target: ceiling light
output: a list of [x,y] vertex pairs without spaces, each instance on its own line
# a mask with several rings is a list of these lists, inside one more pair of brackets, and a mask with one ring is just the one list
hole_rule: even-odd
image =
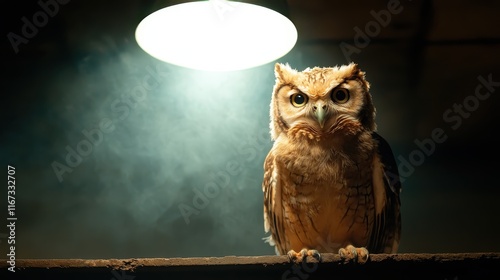
[[245,3],[222,0],[210,0],[184,3],[163,8],[151,14],[142,20],[137,27],[135,36],[140,47],[146,52],[157,59],[173,64],[193,69],[213,71],[226,71],[247,69],[269,63],[287,54],[293,47],[297,40],[297,30],[293,24],[288,18],[273,10],[260,6]]

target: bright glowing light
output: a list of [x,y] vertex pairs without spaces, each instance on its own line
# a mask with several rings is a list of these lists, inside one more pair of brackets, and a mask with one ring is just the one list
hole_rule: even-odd
[[189,68],[212,71],[225,71],[246,69],[262,65],[273,61],[287,54],[293,47],[297,40],[297,30],[291,21],[284,16],[270,9],[251,4],[221,0],[210,0],[180,4],[161,9],[144,18],[137,27],[135,36],[140,47],[152,56],[166,62]]

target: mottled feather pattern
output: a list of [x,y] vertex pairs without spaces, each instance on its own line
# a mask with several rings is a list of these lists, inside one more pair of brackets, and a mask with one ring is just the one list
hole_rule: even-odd
[[[375,110],[365,75],[355,63],[339,67],[316,67],[298,71],[285,64],[276,64],[275,69],[276,82],[273,89],[270,110],[270,130],[273,146],[265,160],[263,185],[264,199],[264,229],[271,234],[265,240],[275,247],[277,254],[286,254],[289,250],[299,251],[305,248],[326,252],[335,252],[349,245],[366,248],[373,253],[396,253],[399,244],[401,228],[400,203],[399,194],[401,188],[393,155],[387,142],[376,133]],[[389,177],[385,170],[392,172]]]

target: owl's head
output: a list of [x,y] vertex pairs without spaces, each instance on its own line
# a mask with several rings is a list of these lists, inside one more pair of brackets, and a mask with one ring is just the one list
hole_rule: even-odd
[[375,110],[369,90],[369,84],[365,79],[365,73],[360,70],[355,63],[338,67],[318,68],[308,68],[301,72],[293,69],[288,65],[277,63],[275,67],[276,82],[274,87],[271,105],[271,135],[274,140],[281,134],[285,133],[290,137],[305,137],[318,140],[333,136],[337,133],[354,135],[362,131],[375,131]]

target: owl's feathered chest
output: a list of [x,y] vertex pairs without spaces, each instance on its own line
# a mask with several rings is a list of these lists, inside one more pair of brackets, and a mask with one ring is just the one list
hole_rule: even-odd
[[291,181],[294,183],[294,187],[299,187],[307,185],[321,185],[326,184],[339,188],[343,186],[352,184],[357,185],[365,182],[367,178],[371,178],[371,167],[374,150],[374,144],[371,138],[359,137],[351,140],[342,142],[326,141],[298,141],[294,139],[283,138],[276,141],[273,148],[273,152],[276,156],[276,160],[283,172],[288,173]]
[[333,243],[344,246],[344,242],[355,244],[366,244],[374,218],[374,201],[372,184],[373,160],[375,146],[371,140],[361,137],[340,143],[295,141],[287,139],[277,139],[271,151],[274,155],[275,178],[279,192],[280,201],[285,219],[283,226],[285,233],[299,225],[305,226],[309,225],[312,230],[296,232],[292,230],[287,237],[287,245],[291,248],[300,248],[304,246],[319,248],[324,251],[331,251],[332,248],[322,248],[318,240],[328,240]]

